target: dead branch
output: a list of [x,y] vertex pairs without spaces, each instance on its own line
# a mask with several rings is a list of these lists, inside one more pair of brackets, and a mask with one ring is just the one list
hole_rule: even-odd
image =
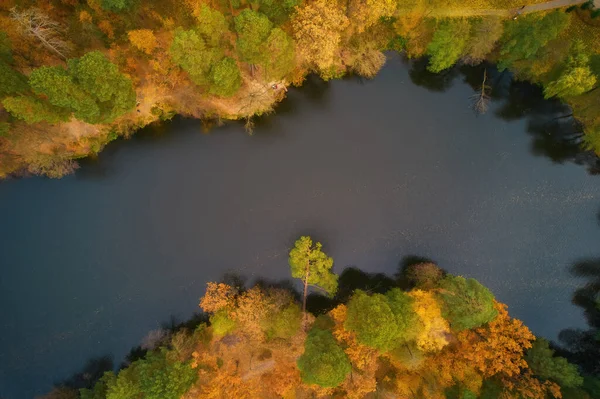
[[485,114],[489,108],[489,104],[491,99],[488,92],[492,88],[486,84],[487,78],[487,70],[484,70],[484,74],[483,81],[480,88],[479,92],[471,97],[472,99],[472,107],[476,114]]
[[63,26],[46,15],[40,9],[32,8],[22,11],[18,11],[15,7],[10,10],[10,18],[18,23],[23,33],[37,39],[42,45],[62,58],[66,60],[71,48],[70,44],[61,38],[64,31]]

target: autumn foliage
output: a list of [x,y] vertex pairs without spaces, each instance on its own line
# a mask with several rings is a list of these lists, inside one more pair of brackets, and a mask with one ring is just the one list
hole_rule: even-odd
[[[93,390],[81,390],[82,399],[105,399],[128,398],[145,392],[160,392],[161,398],[174,397],[185,391],[183,398],[345,398],[356,399],[378,397],[441,399],[510,398],[545,399],[562,397],[565,389],[578,392],[583,381],[576,367],[550,349],[547,342],[536,338],[522,322],[509,316],[506,306],[496,301],[487,289],[474,280],[444,274],[435,264],[419,264],[406,270],[406,277],[418,287],[407,290],[394,287],[380,294],[356,290],[349,300],[320,315],[307,317],[305,325],[299,303],[300,296],[281,288],[259,285],[249,288],[223,283],[209,283],[199,305],[209,316],[210,324],[201,324],[194,330],[181,330],[163,342],[161,346],[116,375],[108,372]],[[290,254],[291,260],[299,256],[298,241]],[[326,255],[318,252],[319,259]]]

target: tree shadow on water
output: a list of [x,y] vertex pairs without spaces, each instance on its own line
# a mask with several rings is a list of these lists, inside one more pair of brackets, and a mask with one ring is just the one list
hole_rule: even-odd
[[577,306],[581,307],[589,327],[589,330],[575,329],[566,329],[561,331],[559,335],[559,340],[562,345],[561,354],[574,363],[578,364],[586,373],[595,374],[600,374],[600,258],[582,260],[574,265],[569,269],[574,276],[585,278],[587,281],[583,286],[575,291],[572,302]]
[[104,356],[94,357],[88,360],[83,368],[64,381],[54,384],[58,387],[62,386],[74,389],[90,388],[94,386],[97,381],[103,376],[105,372],[114,370],[114,363],[111,355],[106,355]]
[[449,89],[453,84],[455,79],[459,74],[459,68],[451,68],[439,73],[430,72],[427,68],[429,61],[425,56],[421,58],[412,60],[403,59],[403,62],[409,66],[409,76],[412,82],[416,85],[425,88],[430,91],[435,92],[443,92]]

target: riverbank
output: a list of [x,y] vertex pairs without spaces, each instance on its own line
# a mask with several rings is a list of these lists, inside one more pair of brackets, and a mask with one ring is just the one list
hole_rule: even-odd
[[[586,364],[593,357],[592,353],[578,366],[559,356],[546,340],[534,336],[522,322],[509,316],[506,305],[497,302],[491,292],[475,280],[449,275],[433,263],[418,261],[407,262],[395,277],[369,274],[353,268],[347,269],[339,276],[329,273],[334,261],[307,237],[302,237],[290,252],[289,261],[293,275],[300,279],[307,278],[309,272],[294,273],[296,263],[301,266],[308,251],[330,265],[320,264],[318,278],[315,269],[310,284],[330,292],[328,297],[312,292],[306,311],[302,306],[302,292],[295,291],[288,283],[261,282],[250,288],[234,276],[220,283],[210,282],[199,305],[203,313],[186,322],[149,333],[140,346],[132,350],[126,361],[116,373],[107,360],[99,359],[42,398],[114,399],[158,395],[163,399],[233,397],[241,399],[268,398],[363,398],[382,397],[405,398],[501,398],[507,395],[524,395],[532,399],[560,398],[569,399],[590,399],[596,396],[600,380]],[[574,355],[563,350],[561,354]]]
[[[250,9],[241,4],[236,9],[215,3],[209,8],[199,2],[188,0],[184,5],[191,14],[182,15],[176,5],[178,0],[165,0],[165,4],[139,7],[120,13],[93,3],[77,7],[65,2],[40,10],[79,35],[68,39],[79,54],[105,45],[103,52],[129,79],[135,91],[135,106],[107,124],[92,124],[78,119],[57,123],[26,123],[18,118],[37,120],[32,107],[16,110],[15,100],[10,101],[14,116],[0,107],[0,177],[36,174],[59,177],[72,172],[78,167],[76,159],[97,154],[110,142],[119,137],[128,137],[142,127],[169,119],[175,114],[207,120],[245,120],[247,131],[252,131],[254,117],[273,111],[276,104],[284,98],[288,86],[301,86],[308,73],[315,73],[327,80],[350,74],[373,78],[385,61],[384,51],[397,50],[413,58],[429,57],[431,70],[445,71],[457,63],[477,64],[485,59],[509,68],[517,78],[549,88],[548,95],[559,97],[573,108],[573,115],[585,133],[583,147],[600,153],[600,111],[596,105],[600,95],[597,83],[600,72],[600,29],[591,6],[572,7],[549,13],[548,9],[568,5],[558,1],[545,3],[534,1],[520,18],[512,19],[516,5],[511,2],[436,5],[419,1],[397,10],[385,1],[359,14],[355,5],[325,8],[316,0],[297,8],[274,9],[266,4]],[[11,68],[28,76],[37,66],[65,64],[44,49],[38,55],[31,52],[40,45],[19,29],[8,2],[0,13],[0,26],[7,34]],[[234,74],[224,79],[215,75],[216,64],[203,67],[186,64],[186,58],[201,57],[208,50],[217,52],[220,60],[235,60],[235,66],[220,73]],[[62,103],[51,94],[22,88],[17,92],[19,101],[51,101],[53,107]],[[246,17],[261,22],[265,32],[244,29],[242,22]],[[328,17],[314,25],[304,24],[316,12]],[[500,10],[501,14],[481,14],[474,16],[468,10]],[[187,57],[179,58],[177,44],[180,37],[187,47],[183,52]],[[572,87],[566,87],[564,82],[573,82],[571,73],[583,73]],[[366,20],[359,16],[366,12],[373,16]],[[78,14],[77,23],[66,18]],[[521,34],[531,28],[533,35]],[[140,28],[132,31],[132,23]],[[150,15],[151,20],[139,20]]]

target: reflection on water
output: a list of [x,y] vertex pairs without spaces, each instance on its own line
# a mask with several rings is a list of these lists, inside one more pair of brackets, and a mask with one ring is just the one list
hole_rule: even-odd
[[[183,321],[195,312],[206,282],[220,279],[227,270],[269,284],[290,278],[286,251],[300,234],[312,234],[335,259],[337,272],[355,265],[341,276],[348,288],[357,282],[374,291],[386,286],[404,258],[412,255],[433,259],[451,273],[477,278],[536,333],[554,339],[566,328],[587,329],[579,308],[570,303],[574,292],[583,284],[567,268],[581,259],[599,259],[600,228],[597,216],[600,203],[600,182],[573,162],[581,155],[568,140],[577,140],[560,103],[543,101],[539,89],[517,82],[487,66],[454,69],[441,76],[428,75],[423,61],[407,63],[394,55],[376,80],[350,78],[326,83],[310,76],[302,89],[293,89],[275,114],[256,119],[255,135],[247,136],[241,122],[232,122],[203,134],[202,122],[180,118],[145,130],[130,139],[110,144],[95,160],[85,160],[77,174],[58,181],[36,178],[0,183],[0,260],[3,270],[0,280],[0,394],[12,399],[29,398],[81,370],[87,359],[109,355],[117,366],[150,331],[160,328],[171,316]],[[488,114],[475,117],[468,102],[487,67],[494,100]],[[330,306],[315,299],[311,305],[315,308]]]
[[513,121],[525,118],[527,122],[527,132],[532,136],[531,151],[534,155],[545,156],[557,163],[569,161],[585,165],[590,173],[595,174],[600,173],[600,160],[591,152],[582,150],[580,145],[583,134],[583,127],[573,119],[569,108],[556,99],[545,100],[541,87],[532,85],[526,82],[514,81],[508,71],[499,72],[494,66],[486,63],[476,66],[466,66],[456,67],[439,74],[430,73],[427,69],[428,62],[425,58],[413,61],[404,60],[410,68],[409,73],[412,82],[433,92],[443,92],[451,88],[455,80],[459,77],[476,91],[480,88],[484,71],[488,73],[488,83],[491,87],[490,95],[494,102],[500,104],[494,114],[506,121]]

